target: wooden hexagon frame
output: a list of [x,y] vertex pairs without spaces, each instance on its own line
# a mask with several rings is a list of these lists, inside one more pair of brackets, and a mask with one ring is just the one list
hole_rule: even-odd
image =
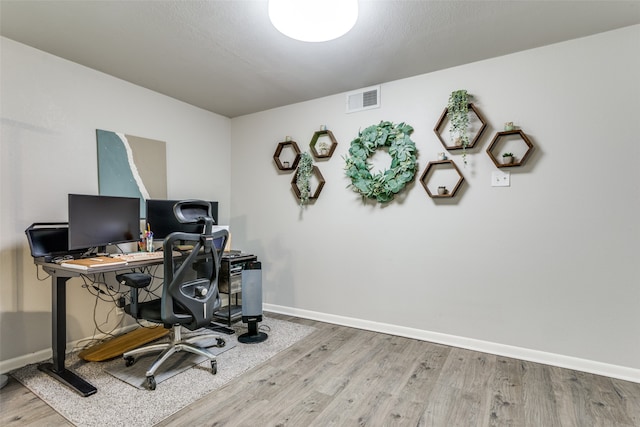
[[[314,135],[311,140],[310,145],[310,150],[313,156],[318,159],[323,158],[330,158],[333,154],[337,146],[337,142],[333,134],[330,130],[320,130],[315,132],[314,131]],[[316,150],[316,145],[320,136],[324,136],[322,135],[327,135],[331,141],[331,144],[326,154],[322,154]]]
[[[523,165],[532,152],[534,147],[526,135],[521,130],[517,129],[518,130],[505,131],[497,132],[486,151],[496,167],[500,168],[511,167],[515,167]],[[519,161],[506,164],[499,162],[492,152],[496,149],[500,147],[500,139],[511,135],[516,135],[526,144],[527,148],[526,152]]]
[[[318,181],[317,187],[314,192],[310,197],[311,200],[314,200],[318,198],[326,181],[325,180],[318,167],[314,165],[313,168],[312,173]],[[297,173],[295,173],[291,182],[292,189],[299,200],[301,196],[300,190],[297,184]]]
[[[460,171],[452,160],[441,160],[439,161],[435,161],[429,162],[420,178],[420,182],[428,194],[432,198],[453,198],[464,181],[464,178]],[[452,190],[446,194],[441,195],[439,194],[433,194],[428,187],[428,183],[432,176],[432,172],[437,169],[453,169],[458,174],[459,178],[456,184]]]
[[[446,122],[448,114],[448,108],[445,108],[442,113],[434,129],[434,131],[444,148],[448,150],[458,150],[463,149],[463,146],[459,146],[455,145],[452,146],[447,144],[441,134],[443,129],[442,128]],[[470,111],[474,111],[473,112],[482,124],[471,141],[469,143],[466,148],[473,148],[482,135],[487,126],[487,124],[485,120],[473,103],[469,103],[468,106]]]
[[[274,161],[279,170],[286,171],[291,171],[296,169],[299,161],[301,153],[299,147],[295,141],[285,141],[279,143],[273,156]],[[282,152],[287,146],[291,146],[296,155],[294,160],[289,167],[285,167],[285,166],[280,159]]]

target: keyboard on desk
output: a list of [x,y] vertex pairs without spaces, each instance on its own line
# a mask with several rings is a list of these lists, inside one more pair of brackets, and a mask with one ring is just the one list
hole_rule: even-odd
[[[156,251],[154,252],[137,252],[127,253],[111,254],[111,257],[123,260],[128,262],[145,261],[156,260],[160,260],[164,258],[164,251]],[[173,257],[181,256],[181,253],[177,251],[173,251]]]

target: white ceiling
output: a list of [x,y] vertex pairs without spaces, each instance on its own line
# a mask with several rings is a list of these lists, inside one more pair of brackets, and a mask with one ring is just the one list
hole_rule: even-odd
[[355,28],[342,38],[324,43],[304,43],[287,38],[271,26],[267,14],[267,0],[189,0],[175,1],[55,0],[0,0],[0,35],[227,117],[233,117],[352,90],[640,23],[640,1],[436,1],[360,0],[360,15]]

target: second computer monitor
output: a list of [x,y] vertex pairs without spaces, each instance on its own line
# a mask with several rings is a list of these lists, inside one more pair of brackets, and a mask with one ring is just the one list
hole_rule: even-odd
[[[186,224],[178,222],[174,214],[173,207],[179,200],[171,200],[149,199],[146,202],[146,225],[153,233],[154,239],[163,239],[173,232],[200,233],[203,231],[203,224]],[[214,224],[218,224],[218,202],[210,201]]]

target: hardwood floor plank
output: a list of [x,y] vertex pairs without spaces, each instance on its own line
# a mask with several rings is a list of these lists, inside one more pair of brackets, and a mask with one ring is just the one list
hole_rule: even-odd
[[[541,425],[552,427],[558,427],[563,426],[558,415],[558,409],[556,397],[549,367],[547,366],[526,361],[520,361],[521,365],[524,371],[522,380],[524,403],[524,418],[528,425],[534,426]],[[565,419],[565,423],[571,421]]]
[[8,382],[0,392],[0,425],[8,427],[13,426],[23,426],[27,425],[32,426],[73,426],[66,419],[56,412],[48,405],[15,379],[9,376]]
[[271,418],[263,418],[266,420],[270,420],[265,426],[309,426],[315,420],[328,404],[332,401],[333,397],[323,393],[313,390],[308,390],[308,392],[300,395],[290,400],[287,406],[276,411],[272,411]]
[[476,426],[483,425],[482,421],[483,403],[481,398],[478,393],[472,392],[445,384],[439,384],[434,390],[428,402],[423,415],[417,425],[422,427],[451,426]]
[[491,403],[488,426],[518,426],[518,421],[524,419],[523,394],[522,382],[524,370],[519,360],[501,357],[498,356],[495,367],[495,372],[487,390],[491,393]]
[[587,422],[591,425],[616,426],[632,426],[636,425],[627,412],[626,408],[627,403],[623,397],[617,393],[610,378],[586,373],[552,367],[549,367],[555,391],[561,422],[565,425],[577,425],[581,422]]
[[581,383],[582,389],[591,391],[587,396],[588,402],[588,410],[593,418],[597,423],[602,425],[613,422],[614,425],[625,426],[634,426],[633,421],[626,413],[624,400],[615,391],[611,378],[591,374],[582,372],[575,372]]
[[344,386],[335,393],[333,401],[320,413],[316,423],[309,425],[352,425],[346,422],[354,418],[366,418],[370,409],[376,402],[376,392],[384,387],[384,370],[380,368],[390,363],[390,359],[395,357],[396,353],[389,351],[388,346],[390,341],[393,337],[381,334],[368,335],[365,343],[354,343],[351,359],[343,359],[341,367],[341,377],[345,378]]
[[640,385],[635,383],[612,378],[611,382],[614,392],[621,398],[624,412],[631,421],[631,425],[636,426],[640,426]]
[[446,357],[442,355],[443,351],[450,351],[445,347],[406,338],[397,338],[404,341],[402,346],[396,347],[395,358],[385,373],[385,385],[382,389],[384,399],[377,396],[375,406],[371,410],[369,419],[375,420],[374,424],[391,425],[415,425],[424,411],[425,400],[433,386]]
[[494,374],[496,356],[467,350],[454,348],[450,352],[438,378],[436,385],[430,394],[427,406],[419,425],[429,426],[444,425],[480,425],[480,420],[488,419],[491,405],[491,399],[488,390],[489,381]]

